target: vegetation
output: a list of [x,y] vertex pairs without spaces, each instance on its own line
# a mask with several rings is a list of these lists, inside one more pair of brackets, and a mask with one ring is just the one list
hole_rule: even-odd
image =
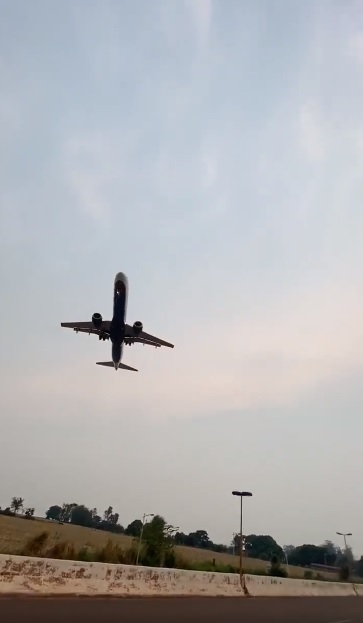
[[[238,558],[240,539],[238,534],[229,545],[213,543],[206,530],[199,530],[186,534],[173,527],[162,516],[157,515],[143,526],[141,519],[134,519],[125,529],[120,522],[119,514],[110,506],[100,515],[96,508],[90,509],[83,504],[71,503],[50,506],[45,515],[45,519],[34,518],[34,507],[24,508],[24,498],[13,497],[9,506],[0,512],[4,520],[10,521],[5,530],[0,528],[0,552],[65,559],[115,563],[134,564],[138,558],[138,564],[164,567],[233,573],[238,571]],[[252,534],[243,537],[244,569],[249,572],[284,577],[300,577],[320,579],[339,579],[347,581],[352,575],[363,577],[363,556],[356,562],[349,547],[344,553],[329,540],[319,546],[309,544],[282,547],[269,535]],[[33,522],[18,522],[19,519],[31,519]],[[325,567],[331,567],[330,574]],[[10,525],[16,525],[13,531]],[[25,530],[25,523],[30,527]]]

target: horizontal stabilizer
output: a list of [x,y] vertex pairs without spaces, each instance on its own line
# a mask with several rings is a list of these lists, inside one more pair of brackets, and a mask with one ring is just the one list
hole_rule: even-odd
[[[125,364],[121,363],[119,363],[118,368],[133,371],[138,371],[138,370]],[[97,365],[100,365],[108,367],[114,367],[114,363],[113,361],[110,361],[106,362],[96,362]]]

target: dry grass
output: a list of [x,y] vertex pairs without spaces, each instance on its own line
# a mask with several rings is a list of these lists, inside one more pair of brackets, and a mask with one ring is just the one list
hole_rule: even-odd
[[[0,553],[19,554],[29,540],[39,535],[46,530],[49,534],[48,545],[53,546],[66,542],[74,546],[77,551],[83,548],[89,548],[93,550],[104,547],[108,540],[124,550],[130,549],[134,541],[130,536],[113,534],[94,529],[81,527],[70,524],[63,525],[44,519],[27,520],[9,516],[0,515]],[[201,563],[215,560],[216,565],[229,565],[237,567],[239,560],[237,556],[181,546],[176,546],[176,552],[186,561],[192,563]],[[258,559],[244,558],[244,571],[260,573],[266,571],[267,563]],[[289,567],[289,576],[303,578],[305,569],[297,567]],[[336,580],[336,574],[325,572],[320,576],[332,580]]]

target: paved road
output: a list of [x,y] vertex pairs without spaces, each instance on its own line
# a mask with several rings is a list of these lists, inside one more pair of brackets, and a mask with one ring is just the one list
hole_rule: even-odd
[[0,599],[0,621],[15,623],[34,620],[38,623],[140,623],[192,623],[196,622],[217,623],[239,622],[254,623],[363,623],[363,598],[338,598],[282,598],[260,599],[199,598],[183,599],[178,598],[166,599],[155,598],[149,599],[74,599],[8,598]]

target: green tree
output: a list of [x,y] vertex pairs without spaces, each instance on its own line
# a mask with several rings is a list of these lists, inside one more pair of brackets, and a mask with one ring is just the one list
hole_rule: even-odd
[[198,530],[188,535],[191,540],[193,544],[192,546],[197,548],[206,549],[210,548],[211,545],[213,545],[209,538],[208,533],[204,530]]
[[305,544],[295,548],[289,558],[289,564],[297,566],[302,566],[306,567],[312,564],[319,564],[324,565],[326,558],[326,551],[325,547],[309,544]]
[[279,561],[284,560],[284,554],[282,549],[272,537],[268,535],[258,535],[252,534],[245,537],[245,550],[246,554],[250,557],[259,559],[262,554],[270,560],[271,560],[273,556],[277,557]]
[[31,507],[30,507],[25,510],[25,516],[29,518],[34,516],[35,509]]
[[79,505],[75,503],[63,503],[62,508],[60,519],[61,521],[66,522],[70,522],[71,518],[72,510],[75,507]]
[[59,521],[61,517],[62,512],[62,508],[58,505],[53,505],[46,511],[45,516],[48,520],[52,520]]
[[113,508],[114,507],[110,506],[104,512],[104,521],[109,522],[111,517],[113,513]]
[[16,514],[17,514],[19,510],[23,508],[24,500],[24,498],[18,497],[13,497],[11,502],[11,506],[10,507],[12,511]]
[[135,538],[140,536],[142,527],[142,522],[140,519],[136,519],[130,523],[127,527],[124,533]]
[[355,572],[358,577],[363,578],[363,556],[361,556],[359,560],[355,563]]
[[276,577],[287,577],[287,572],[282,568],[281,567],[280,562],[277,556],[273,555],[271,559],[271,562],[269,570],[269,575]]
[[73,524],[86,527],[90,527],[92,524],[92,514],[90,510],[86,506],[82,505],[78,505],[72,508],[70,522]]
[[165,519],[159,515],[155,515],[151,521],[144,525],[143,537],[144,545],[142,559],[143,564],[150,566],[159,566],[163,565],[166,558],[170,560],[174,542],[174,537],[177,529],[167,523]]

